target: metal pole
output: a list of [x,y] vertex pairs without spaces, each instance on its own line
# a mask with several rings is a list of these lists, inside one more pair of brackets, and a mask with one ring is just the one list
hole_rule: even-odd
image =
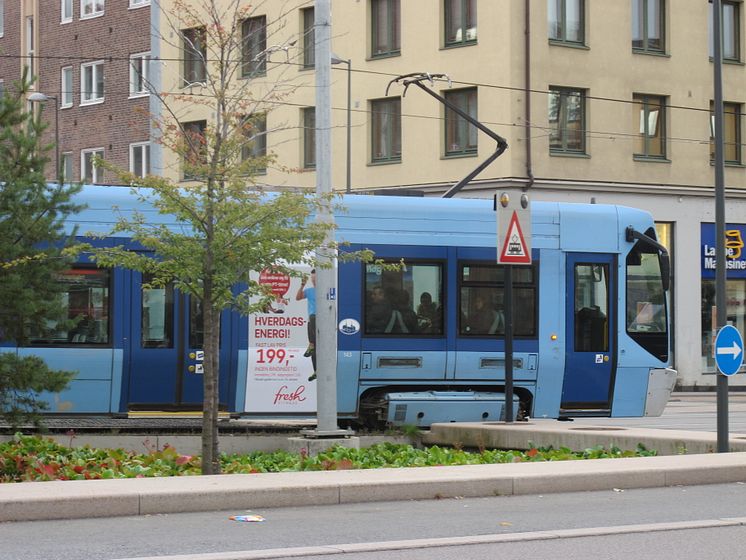
[[346,191],[349,195],[351,191],[351,59],[346,60],[348,74],[347,78],[347,126],[346,165]]
[[[339,432],[337,424],[337,383],[336,379],[337,357],[337,312],[336,289],[337,279],[336,260],[323,245],[317,251],[317,258],[321,266],[317,268],[316,312],[317,398],[317,423],[316,436],[335,435]],[[315,0],[315,23],[316,83],[316,193],[322,205],[315,217],[319,223],[334,224],[334,216],[328,198],[332,191],[331,138],[331,0]],[[328,247],[334,240],[334,231],[329,229],[324,245]]]
[[50,97],[54,101],[55,109],[55,164],[56,180],[58,184],[63,184],[63,178],[60,172],[60,158],[59,135],[59,121],[58,117],[59,113],[58,106],[58,101],[56,97]]
[[505,420],[508,424],[513,422],[513,347],[513,306],[512,265],[505,265],[504,268],[505,279],[504,284],[504,300],[505,322],[504,334],[505,339]]
[[[714,125],[715,157],[714,165],[715,173],[716,254],[716,315],[717,325],[713,325],[713,329],[719,329],[726,325],[727,319],[726,300],[725,296],[726,290],[725,216],[723,121],[722,62],[722,43],[721,36],[722,14],[721,0],[713,0],[712,6],[713,14],[713,33],[714,91]],[[719,453],[728,452],[728,376],[721,374],[717,374],[717,448]]]

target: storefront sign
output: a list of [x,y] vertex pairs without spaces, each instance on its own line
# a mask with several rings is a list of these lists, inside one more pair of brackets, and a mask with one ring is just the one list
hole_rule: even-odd
[[[726,267],[728,278],[746,278],[746,251],[743,246],[746,239],[746,224],[727,224],[725,230]],[[710,279],[715,278],[716,264],[716,225],[709,223],[701,223],[701,261],[702,277]]]

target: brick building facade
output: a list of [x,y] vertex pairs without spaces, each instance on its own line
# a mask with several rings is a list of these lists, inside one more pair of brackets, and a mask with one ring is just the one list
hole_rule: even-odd
[[[128,170],[147,171],[149,156],[149,96],[131,85],[131,81],[142,83],[140,72],[150,50],[150,0],[22,0],[5,3],[5,34],[0,40],[0,49],[10,57],[0,60],[0,78],[7,87],[21,77],[23,65],[33,59],[33,69],[37,80],[34,86],[35,91],[54,98],[44,103],[44,116],[50,122],[46,132],[48,143],[54,142],[56,116],[58,121],[59,142],[58,151],[65,180],[105,183],[119,183],[114,173],[92,168],[92,154],[98,155],[118,167]],[[55,167],[52,163],[47,170],[49,178],[54,177]],[[131,62],[138,70],[131,78]]]

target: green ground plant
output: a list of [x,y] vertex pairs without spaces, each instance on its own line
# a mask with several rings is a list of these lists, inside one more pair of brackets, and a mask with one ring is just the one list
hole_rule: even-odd
[[[606,449],[600,446],[576,452],[566,448],[532,448],[526,451],[508,450],[484,450],[472,452],[465,450],[434,446],[417,449],[407,444],[380,443],[368,448],[356,449],[335,446],[323,453],[313,456],[303,453],[292,453],[284,451],[221,455],[222,472],[227,474],[389,468],[465,465],[653,456],[657,453],[638,445],[636,450]],[[181,454],[173,447],[166,445],[162,449],[152,448],[146,453],[137,453],[120,449],[97,449],[89,447],[67,447],[47,437],[16,434],[12,440],[0,445],[0,482],[101,479],[199,475],[201,471],[201,457]]]

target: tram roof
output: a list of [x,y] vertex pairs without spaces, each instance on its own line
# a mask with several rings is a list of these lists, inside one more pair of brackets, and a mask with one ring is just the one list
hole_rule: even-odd
[[[346,195],[341,198],[339,211],[335,212],[338,240],[353,243],[387,243],[429,245],[494,246],[496,233],[496,217],[492,199],[415,197],[368,195]],[[562,246],[588,244],[589,232],[593,231],[593,237],[607,237],[606,241],[618,246],[619,226],[646,224],[652,222],[648,213],[639,210],[613,205],[535,201],[531,205],[531,227],[534,247],[559,247],[562,236]],[[84,185],[76,201],[87,205],[86,209],[69,219],[70,229],[77,224],[79,234],[107,234],[112,230],[119,214],[126,217],[137,211],[154,223],[179,225],[174,217],[161,214],[150,203],[141,201],[127,186]]]

